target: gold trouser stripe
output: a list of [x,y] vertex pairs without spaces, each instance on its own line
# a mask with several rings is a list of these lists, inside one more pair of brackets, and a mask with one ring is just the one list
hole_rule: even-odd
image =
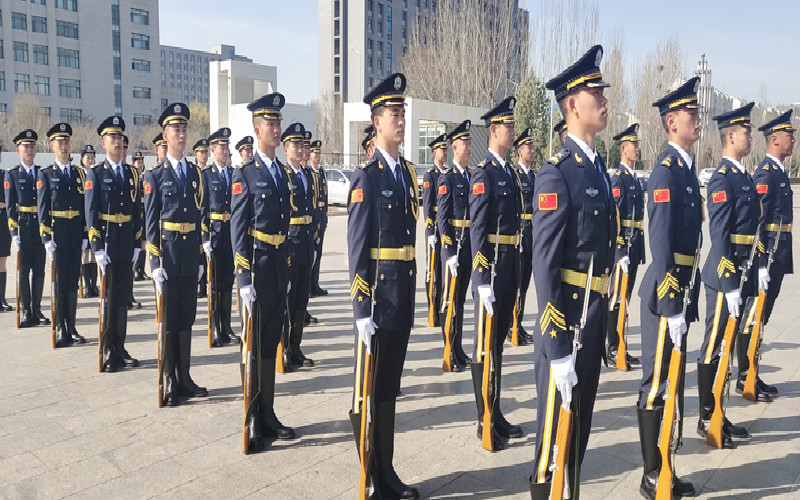
[[466,227],[470,227],[470,221],[469,219],[463,220],[465,219],[449,219],[448,221],[451,226],[459,228]]
[[55,211],[51,211],[51,215],[56,218],[71,219],[80,216],[80,210],[73,210],[59,211],[53,210]]
[[131,215],[124,214],[120,213],[110,214],[100,213],[100,219],[104,221],[121,224],[122,223],[126,223],[131,221]]
[[715,309],[711,333],[704,358],[704,364],[710,364],[714,349],[714,345],[718,334],[723,298],[724,293],[720,291],[717,295],[717,299],[715,305]]
[[743,334],[746,335],[751,334],[752,327],[752,323],[755,315],[759,297],[757,294],[752,300],[750,309],[748,311],[747,318],[743,328]]
[[414,246],[409,245],[399,248],[381,248],[379,253],[378,248],[370,248],[370,260],[383,260],[406,261],[413,261],[415,257],[415,250]]
[[620,290],[622,271],[621,266],[618,262],[615,266],[615,270],[612,276],[613,287],[613,291],[611,296],[609,300],[609,311],[613,311],[614,308],[617,301],[618,293],[619,295]]
[[646,410],[652,410],[655,397],[656,397],[660,383],[662,364],[665,346],[665,338],[667,327],[667,318],[661,315],[660,317],[657,340],[656,353],[654,364],[653,376],[649,393],[646,402]]
[[754,241],[755,235],[731,234],[730,237],[731,243],[735,244],[746,245],[752,245],[753,241]]
[[230,220],[231,216],[232,215],[228,212],[221,212],[223,213],[215,212],[211,212],[209,216],[210,220],[226,222]]
[[20,206],[22,205],[18,206],[18,211],[24,213],[37,213],[38,209],[37,210],[37,206]]
[[[581,288],[585,288],[587,274],[578,271],[562,268],[561,271],[561,281],[566,284],[572,285]],[[604,295],[608,289],[608,285],[609,275],[604,274],[601,276],[593,276],[591,282],[591,290]]]
[[520,236],[519,234],[509,235],[504,235],[488,234],[488,242],[492,244],[497,243],[503,245],[519,245]]
[[178,232],[181,234],[186,234],[194,231],[196,227],[196,223],[178,223],[167,221],[162,221],[161,225],[163,229],[169,231]]
[[532,214],[528,213],[524,213],[520,215],[521,219],[522,220],[532,220]]
[[262,242],[275,246],[276,248],[282,244],[285,240],[285,235],[277,234],[279,235],[265,233],[261,231],[255,230],[252,226],[248,230],[248,235],[253,237]]
[[544,483],[546,480],[546,473],[549,467],[553,422],[554,416],[556,409],[556,393],[557,391],[552,371],[550,367],[549,379],[548,383],[545,422],[542,436],[543,440],[540,459],[537,471],[536,483]]
[[305,216],[291,217],[290,220],[290,225],[306,225],[311,223],[313,219],[311,215],[303,215]]
[[485,310],[482,304],[480,304],[478,310],[478,316],[477,339],[475,345],[475,362],[479,363],[482,362],[483,354],[483,340],[484,326]]
[[[778,228],[778,224],[776,223],[769,223],[771,224],[766,224],[765,229],[770,232],[777,232]],[[784,224],[780,227],[782,232],[791,233],[792,229],[792,224],[790,223],[788,224]]]
[[683,266],[692,267],[694,264],[694,255],[685,255],[687,254],[674,253],[673,255],[675,264]]
[[620,220],[622,228],[623,227],[628,227],[638,229],[643,229],[643,220],[623,219]]

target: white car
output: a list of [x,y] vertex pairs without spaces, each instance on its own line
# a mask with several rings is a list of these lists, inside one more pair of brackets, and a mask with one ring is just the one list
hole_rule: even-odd
[[325,170],[327,178],[328,194],[328,203],[332,205],[347,205],[350,186],[350,180],[353,170],[348,170],[337,168],[330,168]]
[[711,177],[715,170],[714,168],[704,168],[699,172],[698,177],[699,185],[703,187],[707,185]]

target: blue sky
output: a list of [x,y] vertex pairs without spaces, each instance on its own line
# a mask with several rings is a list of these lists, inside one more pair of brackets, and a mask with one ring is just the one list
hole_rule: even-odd
[[[693,71],[700,54],[705,53],[712,71],[712,83],[721,90],[741,98],[759,99],[762,86],[766,86],[768,103],[774,105],[800,101],[800,87],[794,77],[800,77],[800,64],[796,63],[797,25],[800,20],[800,2],[785,0],[762,2],[735,0],[706,2],[695,0],[649,1],[599,0],[599,31],[606,34],[622,28],[625,37],[627,57],[643,56],[661,39],[673,35],[678,37],[686,55],[685,68],[688,74]],[[221,43],[236,45],[237,52],[258,62],[278,66],[278,87],[289,102],[304,103],[316,98],[318,69],[317,56],[317,0],[160,0],[160,43],[208,51],[213,45]],[[535,12],[537,0],[521,0],[521,4]]]

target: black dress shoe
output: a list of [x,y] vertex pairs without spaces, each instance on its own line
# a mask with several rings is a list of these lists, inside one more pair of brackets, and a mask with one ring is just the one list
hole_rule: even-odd
[[457,361],[451,365],[451,372],[463,372],[465,368],[464,365]]
[[35,326],[32,315],[27,311],[23,311],[21,317],[20,324],[20,328],[26,328],[30,327]]
[[82,344],[86,343],[86,339],[82,336],[76,331],[72,331],[71,335],[71,339],[76,343]]
[[12,311],[13,309],[13,307],[7,302],[5,298],[1,298],[3,299],[0,299],[0,305],[4,311]]
[[35,315],[35,316],[38,320],[38,324],[46,325],[50,325],[50,320],[46,317],[45,317],[41,311],[37,311]]
[[776,386],[767,384],[758,376],[756,383],[757,388],[764,393],[771,395],[777,395],[779,391]]
[[280,440],[290,440],[297,438],[294,429],[284,426],[275,416],[266,422],[263,432],[265,436]]
[[108,359],[110,360],[106,360],[103,364],[102,370],[103,372],[112,373],[119,371],[121,368],[113,359]]
[[55,346],[55,348],[58,348],[69,347],[71,344],[67,342],[68,341],[64,338],[60,338],[56,341]]
[[179,386],[179,391],[181,395],[188,397],[204,397],[208,395],[208,391],[205,387],[197,386],[191,378],[187,376],[183,377]]
[[529,344],[533,344],[534,340],[533,336],[531,334],[525,333],[524,335],[528,343]]
[[138,359],[134,358],[126,351],[124,351],[122,357],[122,361],[126,367],[139,367],[140,363]]
[[636,366],[641,365],[641,362],[639,358],[626,353],[626,359],[629,366],[631,365],[635,365]]
[[223,332],[219,333],[218,339],[221,344],[226,345],[231,343],[231,339],[229,335],[223,331]]
[[211,347],[221,347],[224,345],[223,341],[219,338],[213,338],[212,340]]
[[233,343],[237,343],[237,344],[241,342],[241,338],[231,330],[227,332],[227,335]]
[[606,358],[608,362],[609,366],[614,366],[616,365],[617,355],[617,349],[610,346],[607,349]]
[[[762,390],[758,385],[756,382],[756,402],[773,402],[772,397],[767,393]],[[735,389],[737,393],[742,394],[744,390],[744,379],[738,379],[736,385]]]
[[248,453],[257,453],[265,451],[267,448],[267,444],[263,437],[250,437],[248,445]]
[[[492,434],[493,447],[493,451],[501,451],[507,448],[506,444],[495,428]],[[482,422],[478,422],[477,435],[478,439],[482,441]]]
[[673,496],[682,497],[691,497],[695,496],[695,489],[692,483],[674,476],[673,479],[672,490]]
[[511,424],[505,419],[503,415],[498,413],[495,419],[495,430],[501,437],[506,438],[519,438],[523,437],[523,432],[520,426]]
[[[722,437],[722,449],[736,449],[736,443],[732,439],[730,435],[725,430],[723,424]],[[701,418],[698,419],[697,431],[698,435],[704,438],[707,437],[709,421],[704,420]]]
[[84,295],[85,298],[95,298],[99,297],[99,290],[93,287],[90,287],[86,292]]
[[420,497],[418,489],[403,483],[399,478],[393,468],[387,475],[388,477],[384,478],[385,484],[381,485],[380,490],[383,498],[396,498],[406,500],[415,500]]
[[745,427],[732,424],[726,417],[724,417],[723,424],[723,431],[733,437],[742,438],[749,438],[750,434]]
[[142,303],[138,301],[135,297],[132,297],[131,302],[134,308],[139,309],[143,308],[142,307]]

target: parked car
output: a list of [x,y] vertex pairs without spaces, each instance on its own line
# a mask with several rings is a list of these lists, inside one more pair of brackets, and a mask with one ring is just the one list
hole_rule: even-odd
[[703,168],[698,175],[699,185],[703,187],[707,185],[715,169],[713,168]]
[[636,176],[640,183],[643,191],[646,193],[648,187],[648,182],[651,172],[649,171],[636,171]]
[[346,205],[348,201],[348,197],[350,189],[350,180],[353,170],[338,168],[325,168],[327,180],[328,190],[328,203],[332,205]]

